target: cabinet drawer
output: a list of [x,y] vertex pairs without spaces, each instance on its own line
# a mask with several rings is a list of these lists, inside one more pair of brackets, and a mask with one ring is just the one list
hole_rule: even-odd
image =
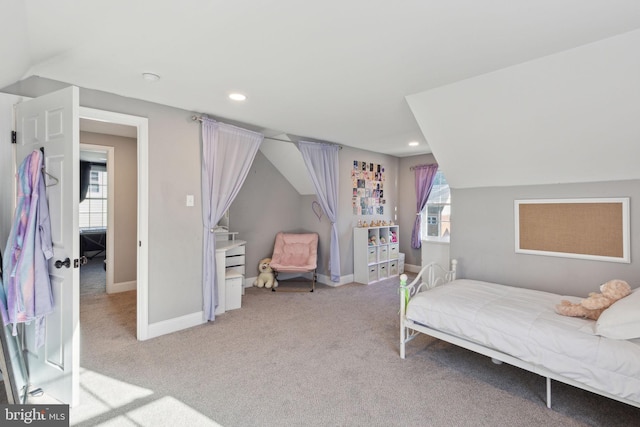
[[245,253],[245,246],[243,245],[226,250],[226,256],[244,255]]
[[245,263],[245,256],[243,255],[237,255],[235,256],[227,256],[225,261],[226,267],[231,267],[244,265]]
[[227,278],[225,281],[225,310],[227,311],[241,308],[242,291],[243,289],[242,278],[240,275],[235,277]]
[[242,275],[246,274],[245,273],[245,267],[244,265],[234,266],[228,266],[227,264],[226,272],[230,271],[234,271]]

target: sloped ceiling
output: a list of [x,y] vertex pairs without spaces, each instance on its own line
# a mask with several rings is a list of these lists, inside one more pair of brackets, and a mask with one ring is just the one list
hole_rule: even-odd
[[630,54],[640,51],[640,29],[629,33],[448,85],[407,97],[408,101],[450,184],[453,188],[623,180],[640,178],[640,54]]
[[292,140],[285,134],[273,136],[280,141],[269,139],[265,139],[260,146],[260,150],[265,156],[282,174],[301,195],[315,195],[315,190],[301,154],[293,142],[289,143],[285,143],[281,141]]
[[2,15],[6,17],[12,17],[9,19],[5,18],[3,23],[0,27],[0,57],[3,58],[0,74],[0,87],[3,87],[16,81],[24,77],[30,67],[34,64],[29,53],[29,36],[27,23],[26,8],[22,2],[12,2],[2,2]]
[[[476,163],[489,164],[514,142],[511,133],[516,121],[487,120],[484,131],[491,136],[478,138],[473,146],[467,137],[459,137],[460,128],[473,127],[482,118],[465,106],[456,122],[453,106],[476,102],[472,91],[466,94],[465,83],[539,59],[640,29],[640,2],[636,0],[450,0],[410,0],[392,3],[373,0],[302,2],[295,0],[256,1],[169,0],[22,0],[2,3],[4,22],[0,29],[0,51],[5,59],[0,70],[0,88],[13,84],[16,80],[37,76],[189,110],[261,129],[270,135],[287,134],[398,156],[407,156],[431,152],[448,170],[448,181],[468,185],[472,178],[461,174],[466,170],[454,163],[451,152],[472,153]],[[540,97],[533,91],[521,91],[517,101],[518,109],[535,112],[554,100]],[[550,152],[538,144],[526,150],[527,161],[542,163]],[[241,104],[230,101],[226,95],[236,91],[245,93],[249,99]],[[406,100],[424,94],[430,99],[428,108]],[[497,100],[487,103],[486,108],[496,108],[496,118],[507,108]],[[140,77],[145,71],[161,75],[160,81],[148,82]],[[551,126],[542,135],[576,128]],[[554,168],[548,180],[565,180]],[[435,107],[436,94],[441,93],[442,112]],[[598,114],[582,117],[585,122],[598,121]],[[629,115],[633,110],[620,109],[617,115]],[[407,146],[412,139],[421,143],[417,148]],[[636,46],[627,55],[638,55]],[[556,134],[554,141],[567,140]],[[565,69],[573,69],[569,58]],[[541,120],[538,129],[549,124]]]

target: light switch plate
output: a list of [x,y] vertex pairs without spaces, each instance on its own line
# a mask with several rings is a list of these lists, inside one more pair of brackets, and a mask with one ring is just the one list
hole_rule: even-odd
[[187,195],[186,198],[186,206],[189,207],[193,207],[194,205],[194,195]]

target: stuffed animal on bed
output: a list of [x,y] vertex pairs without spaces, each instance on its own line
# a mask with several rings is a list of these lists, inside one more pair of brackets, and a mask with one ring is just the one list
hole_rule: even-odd
[[271,258],[265,258],[260,261],[258,267],[259,272],[260,272],[253,285],[260,288],[264,287],[269,288],[276,288],[278,285],[274,272],[270,266]]
[[588,298],[584,299],[578,303],[572,303],[566,300],[562,300],[556,307],[556,312],[562,315],[574,317],[582,317],[594,320],[597,320],[603,311],[618,300],[627,296],[631,293],[631,289],[627,282],[618,279],[606,282],[600,286],[600,293],[594,292],[590,293]]

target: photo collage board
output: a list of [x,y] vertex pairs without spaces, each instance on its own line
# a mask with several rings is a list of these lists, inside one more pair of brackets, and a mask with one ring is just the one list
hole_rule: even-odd
[[372,163],[354,160],[351,172],[353,191],[352,201],[353,215],[383,215],[386,202],[384,195],[385,174],[384,167],[379,164]]

